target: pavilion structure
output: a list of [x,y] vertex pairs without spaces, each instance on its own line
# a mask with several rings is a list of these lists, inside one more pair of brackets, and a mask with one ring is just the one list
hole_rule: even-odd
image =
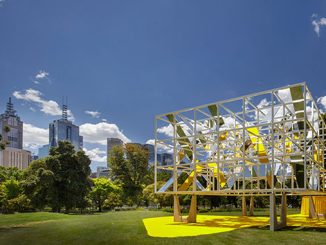
[[[279,88],[204,105],[155,116],[155,152],[165,151],[173,153],[173,161],[169,164],[163,164],[155,158],[155,194],[170,194],[174,196],[174,221],[182,221],[179,200],[179,195],[191,195],[191,205],[187,222],[196,222],[197,208],[197,195],[205,195],[242,196],[243,215],[246,215],[246,197],[250,198],[250,211],[253,211],[253,200],[255,196],[270,196],[270,229],[275,230],[286,226],[287,200],[287,195],[298,195],[307,196],[306,206],[311,217],[316,217],[319,211],[315,209],[314,200],[315,196],[326,196],[325,183],[326,124],[306,83],[300,83]],[[161,170],[170,173],[170,179],[162,185],[157,183],[157,175]],[[282,201],[280,219],[277,219],[275,199],[279,195]]]

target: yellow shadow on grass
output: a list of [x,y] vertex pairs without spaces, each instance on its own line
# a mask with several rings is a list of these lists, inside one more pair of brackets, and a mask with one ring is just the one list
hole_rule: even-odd
[[[169,216],[143,219],[143,222],[146,228],[148,235],[154,237],[174,237],[195,236],[212,234],[231,231],[237,229],[252,227],[263,227],[269,225],[269,217],[253,217],[231,216],[197,215],[197,223],[173,222],[173,216]],[[326,221],[311,220],[306,217],[308,216],[298,215],[288,215],[288,226],[311,227],[326,228]]]

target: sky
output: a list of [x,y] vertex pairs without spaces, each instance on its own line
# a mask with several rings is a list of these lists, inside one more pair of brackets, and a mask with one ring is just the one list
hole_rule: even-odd
[[24,147],[36,153],[39,146],[48,143],[48,124],[54,120],[60,118],[63,98],[67,98],[70,118],[80,127],[86,153],[91,157],[93,171],[97,165],[106,166],[106,137],[118,137],[127,142],[147,143],[154,138],[153,128],[155,115],[239,96],[296,83],[306,81],[321,110],[326,111],[326,1],[217,1],[169,0],[127,1],[41,0],[0,0],[0,112],[4,111],[9,96],[11,96],[16,109],[24,124]]

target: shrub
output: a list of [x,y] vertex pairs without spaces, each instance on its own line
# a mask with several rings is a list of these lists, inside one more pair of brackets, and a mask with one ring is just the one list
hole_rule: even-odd
[[8,209],[20,212],[24,212],[32,209],[31,204],[30,198],[29,200],[26,195],[22,194],[15,198],[9,200],[8,203]]
[[110,210],[117,207],[121,207],[123,204],[121,197],[122,196],[118,193],[112,192],[108,194],[107,198],[104,202],[103,207],[103,209]]

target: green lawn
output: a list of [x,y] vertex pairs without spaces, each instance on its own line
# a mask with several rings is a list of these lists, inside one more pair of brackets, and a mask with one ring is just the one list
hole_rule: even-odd
[[[153,238],[148,236],[142,221],[143,218],[172,215],[168,213],[159,211],[123,211],[121,212],[110,212],[101,214],[83,215],[72,215],[49,213],[44,212],[7,215],[0,215],[0,244],[44,244],[48,245],[53,244],[174,244],[238,244],[303,244],[326,244],[326,231],[303,230],[294,230],[293,228],[276,232],[269,231],[268,228],[260,228],[240,229],[235,231],[194,237],[172,238]],[[230,215],[230,213],[214,213],[220,215]],[[231,214],[239,215],[239,212],[231,212]],[[261,214],[267,214],[266,211],[261,211]]]

